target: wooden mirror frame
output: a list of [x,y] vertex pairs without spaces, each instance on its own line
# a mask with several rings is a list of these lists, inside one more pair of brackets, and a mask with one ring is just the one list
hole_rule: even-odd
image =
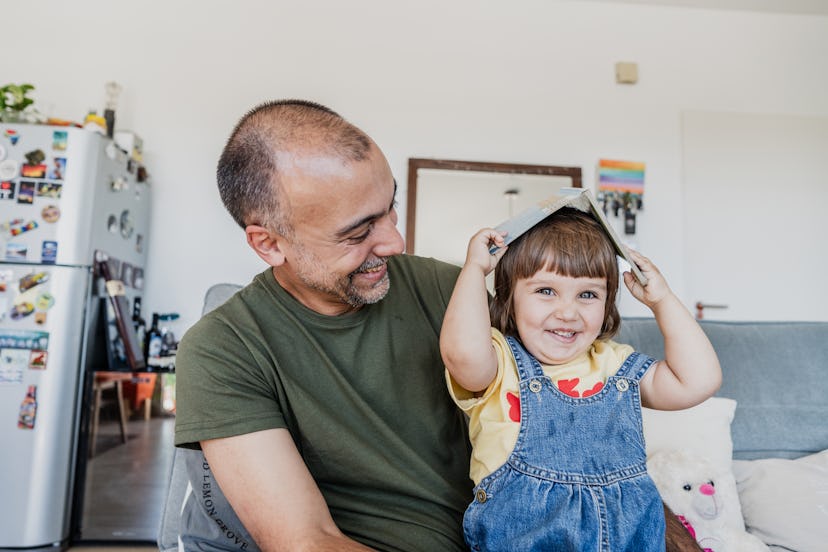
[[576,167],[507,163],[486,162],[417,158],[409,158],[406,221],[406,253],[413,254],[415,244],[417,189],[418,173],[419,169],[435,169],[461,171],[470,171],[494,173],[558,176],[570,177],[572,181],[572,187],[582,188],[582,168]]

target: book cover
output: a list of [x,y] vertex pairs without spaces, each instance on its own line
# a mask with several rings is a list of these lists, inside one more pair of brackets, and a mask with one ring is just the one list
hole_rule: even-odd
[[[647,279],[633,261],[624,245],[595,200],[590,190],[579,188],[561,188],[556,195],[551,196],[502,223],[494,229],[501,231],[506,231],[505,243],[507,245],[524,233],[556,211],[564,207],[572,207],[591,214],[599,222],[615,248],[617,254],[629,264],[630,270],[639,282],[643,285],[647,285]],[[492,248],[491,253],[498,249]]]

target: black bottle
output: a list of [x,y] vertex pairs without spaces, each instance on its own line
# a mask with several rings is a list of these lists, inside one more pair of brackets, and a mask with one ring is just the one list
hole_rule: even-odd
[[147,359],[160,357],[163,341],[161,332],[158,326],[159,318],[158,313],[153,313],[151,326],[146,335],[146,357]]

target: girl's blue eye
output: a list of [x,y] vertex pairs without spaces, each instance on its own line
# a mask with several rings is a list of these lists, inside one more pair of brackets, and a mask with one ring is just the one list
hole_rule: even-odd
[[598,298],[598,296],[595,292],[589,291],[581,293],[581,298],[588,299],[593,299]]
[[553,290],[550,288],[541,288],[537,290],[537,294],[538,293],[545,295],[551,295],[553,294]]

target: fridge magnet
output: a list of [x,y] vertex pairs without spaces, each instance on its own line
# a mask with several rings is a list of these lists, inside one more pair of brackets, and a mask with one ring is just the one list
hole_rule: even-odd
[[32,220],[22,225],[13,227],[9,231],[11,236],[15,237],[32,230],[36,229],[38,226],[37,222]]
[[41,262],[45,264],[55,264],[57,256],[58,242],[50,240],[46,240],[42,242],[41,257]]
[[32,350],[30,354],[29,363],[29,369],[38,369],[42,370],[46,369],[48,356],[48,352],[41,350]]
[[15,195],[15,182],[11,181],[2,181],[0,184],[0,200],[5,199],[14,199]]
[[60,151],[64,151],[67,149],[68,141],[68,132],[64,131],[53,131],[53,141],[52,146],[53,150]]
[[16,130],[12,129],[5,129],[4,134],[10,142],[12,146],[16,145],[19,139],[19,136]]
[[0,270],[0,293],[3,293],[7,291],[9,282],[11,282],[13,275],[13,270]]
[[35,300],[35,308],[39,311],[46,311],[53,307],[55,302],[54,296],[49,292],[44,292],[39,294]]
[[137,234],[136,239],[136,251],[139,253],[143,253],[144,239],[143,235],[141,234]]
[[27,393],[20,405],[18,421],[18,428],[22,429],[33,430],[35,426],[37,406],[36,395],[37,385],[29,385],[28,388]]
[[47,174],[47,178],[60,181],[64,179],[64,177],[66,166],[66,158],[60,157],[55,157],[53,160],[52,166]]
[[0,223],[0,232],[6,233],[10,231],[12,227],[17,226],[23,223],[24,219],[20,218],[16,218],[2,223]]
[[133,266],[127,262],[123,262],[121,267],[120,280],[127,286],[132,286],[133,280]]
[[46,311],[52,308],[55,304],[55,296],[48,292],[49,291],[45,291],[36,297],[35,301],[35,308],[40,311]]
[[19,260],[25,260],[27,257],[27,247],[25,244],[13,243],[7,243],[6,246],[5,259],[10,261]]
[[[0,349],[0,384],[23,384],[23,373],[28,362],[28,351],[11,348]],[[22,363],[24,355],[26,359],[26,366]]]
[[44,164],[33,165],[27,164],[23,164],[21,168],[21,176],[29,178],[44,178],[48,167]]
[[20,204],[32,204],[34,199],[35,189],[35,182],[31,181],[27,181],[21,180],[19,184],[17,196],[17,202]]
[[18,174],[19,165],[17,161],[13,159],[6,159],[1,161],[0,162],[0,180],[6,181],[14,179]]
[[48,350],[49,340],[49,333],[38,330],[20,330],[0,329],[0,348],[4,351],[12,349],[30,349]]
[[5,296],[1,296],[3,297],[0,297],[0,322],[4,321],[6,317],[8,300]]
[[47,320],[46,312],[44,312],[36,311],[34,315],[34,320],[36,324],[41,325],[41,326],[45,324]]
[[19,280],[18,288],[21,293],[26,291],[36,286],[44,283],[48,281],[50,276],[48,272],[40,272],[36,273],[31,273],[26,275]]
[[57,222],[60,218],[61,212],[58,206],[54,205],[48,205],[42,209],[41,214],[44,221],[48,223],[53,223]]
[[144,273],[143,269],[138,267],[134,267],[133,272],[133,276],[132,287],[138,290],[142,290],[144,282]]
[[9,313],[11,320],[19,320],[24,318],[28,316],[34,312],[34,305],[29,302],[22,302],[13,306]]
[[107,229],[109,232],[114,234],[118,232],[119,227],[117,217],[113,214],[109,214],[107,221]]
[[46,369],[48,356],[48,352],[41,350],[32,350],[30,354],[29,363],[29,369],[38,369],[42,370]]
[[36,149],[23,154],[27,162],[26,164],[32,166],[39,166],[43,165],[45,167],[43,163],[45,161],[46,157],[44,153],[41,149]]
[[62,184],[58,183],[48,182],[39,182],[37,185],[37,197],[46,197],[54,199],[60,199],[62,190]]
[[5,146],[4,147],[1,143],[0,145],[0,161],[4,160],[6,158],[7,152]]

